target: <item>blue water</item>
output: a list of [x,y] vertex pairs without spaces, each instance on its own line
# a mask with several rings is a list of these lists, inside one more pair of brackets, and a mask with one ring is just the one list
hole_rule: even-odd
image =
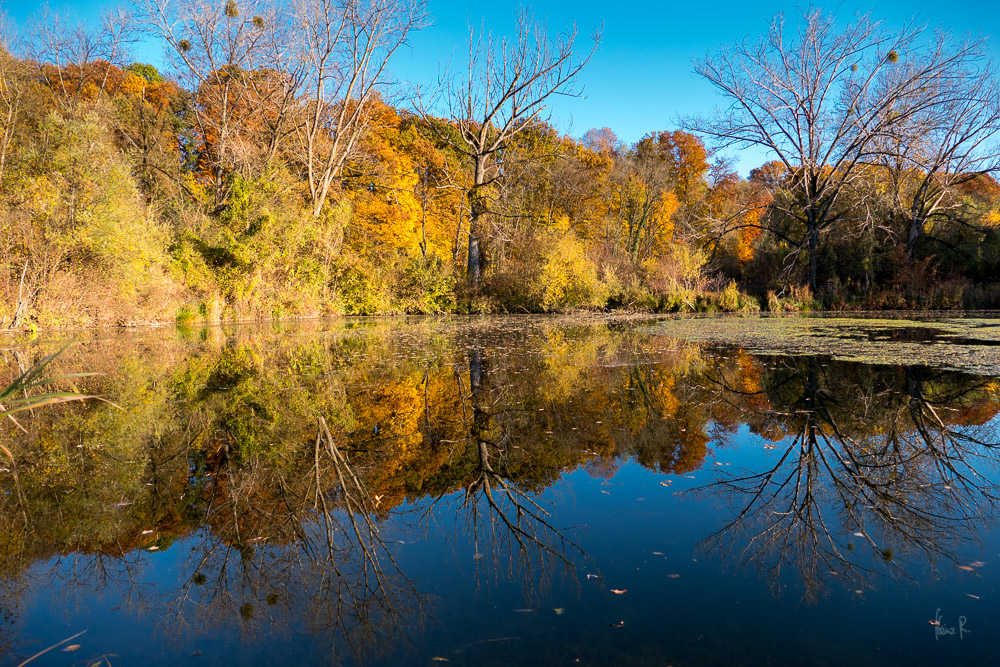
[[[805,417],[797,397],[781,397],[793,376],[762,376],[768,402],[720,388],[713,378],[736,377],[749,388],[746,370],[785,366],[809,375],[808,359],[753,358],[736,350],[691,348],[697,365],[655,352],[676,344],[630,331],[570,329],[570,352],[593,346],[590,356],[566,356],[553,372],[554,352],[523,342],[545,337],[529,327],[522,341],[512,323],[498,339],[476,334],[486,371],[474,366],[462,331],[440,331],[433,347],[425,343],[427,331],[389,330],[378,354],[357,353],[328,372],[353,374],[322,386],[329,395],[343,387],[352,413],[335,435],[372,501],[367,513],[344,509],[345,483],[324,472],[328,525],[305,478],[315,436],[292,437],[303,456],[260,454],[220,462],[190,426],[181,452],[196,448],[186,475],[158,477],[167,462],[145,463],[142,481],[112,514],[142,505],[155,533],[143,538],[136,518],[107,526],[89,516],[101,538],[87,534],[87,517],[70,518],[74,499],[38,485],[54,473],[22,462],[30,515],[46,518],[26,530],[37,557],[6,557],[0,591],[4,661],[13,665],[74,634],[85,633],[32,660],[34,665],[318,664],[497,665],[994,665],[1000,603],[1000,568],[993,441],[1000,403],[991,379],[822,361],[818,400],[809,399],[821,437],[807,456],[794,428],[780,438],[762,436],[762,419],[793,426]],[[929,442],[893,458],[888,415],[897,415],[904,443],[913,441],[912,401],[884,398],[905,393],[915,376],[931,398],[932,414],[945,415]],[[93,407],[43,418],[31,429],[35,444],[54,440],[67,451],[71,478],[75,438],[123,437],[82,423]],[[200,411],[235,434],[233,410],[264,395],[258,385],[220,407],[172,392],[171,420]],[[682,422],[710,436],[690,471],[648,463],[650,449],[679,438],[681,453],[698,449],[678,431]],[[174,373],[181,361],[215,363],[226,348],[177,348],[164,373]],[[762,493],[718,483],[767,471],[786,461]],[[866,478],[840,474],[835,458],[848,452],[863,462]],[[322,392],[292,383],[276,394],[289,405]],[[439,407],[431,417],[421,389],[431,387],[431,367],[439,379]],[[672,383],[672,399],[618,399]],[[301,368],[265,366],[267,376],[305,377]],[[305,416],[300,425],[280,420],[280,433],[316,430]],[[303,484],[300,505],[273,489]],[[927,446],[953,447],[943,459],[925,459]],[[363,402],[365,393],[384,405],[405,393],[386,413]],[[8,479],[6,524],[18,527]],[[268,360],[266,337],[245,347]],[[486,442],[488,475],[471,441]],[[566,367],[578,370],[566,386],[554,388]],[[625,336],[627,352],[608,350],[609,341]],[[386,348],[409,361],[385,362]],[[450,436],[461,423],[469,444]],[[404,461],[387,482],[385,467]],[[982,442],[955,445],[967,433]],[[878,492],[896,497],[881,507]],[[683,416],[697,407],[702,421]],[[868,483],[876,495],[856,495]],[[783,502],[800,485],[797,502]],[[457,374],[456,395],[445,389]]]

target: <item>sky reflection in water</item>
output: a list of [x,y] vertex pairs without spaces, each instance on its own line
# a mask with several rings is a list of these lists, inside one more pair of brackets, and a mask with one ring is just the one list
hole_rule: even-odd
[[[2,442],[14,451],[18,469],[0,471],[0,655],[12,665],[82,630],[87,632],[33,661],[36,665],[118,664],[790,664],[993,664],[1000,550],[996,534],[999,384],[995,378],[921,368],[836,362],[817,356],[761,356],[668,338],[639,321],[520,318],[372,321],[93,335],[59,357],[60,370],[102,371],[80,388],[116,401],[52,409],[4,426]],[[52,345],[4,350],[10,374]]]

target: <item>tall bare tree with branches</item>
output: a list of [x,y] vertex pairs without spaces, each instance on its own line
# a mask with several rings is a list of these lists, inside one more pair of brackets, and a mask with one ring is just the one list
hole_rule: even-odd
[[766,36],[757,42],[745,40],[697,63],[695,70],[727,98],[731,105],[711,117],[687,121],[688,128],[712,137],[720,146],[758,146],[775,155],[792,176],[790,207],[784,213],[799,220],[805,230],[795,250],[806,249],[809,259],[809,286],[816,290],[820,234],[848,215],[845,197],[871,167],[878,142],[893,127],[949,99],[946,86],[929,93],[928,84],[946,79],[976,52],[975,42],[952,48],[944,36],[926,40],[923,29],[913,25],[891,32],[865,13],[841,29],[832,17],[814,9],[802,16],[796,29],[789,30],[783,15],[775,18]]
[[80,103],[89,89],[104,91],[108,83],[111,66],[124,66],[129,61],[129,47],[136,41],[135,22],[131,13],[123,8],[114,8],[102,14],[98,24],[92,28],[79,23],[73,23],[66,17],[51,11],[46,5],[39,13],[31,18],[13,45],[15,50],[37,66],[39,77],[49,88],[59,93],[57,101],[66,110]]
[[299,159],[305,167],[314,216],[319,216],[334,184],[368,124],[371,105],[388,81],[388,66],[392,57],[407,41],[411,33],[427,23],[426,0],[297,0],[294,20],[298,36],[296,54],[304,75],[304,97],[306,112],[298,129]]
[[[223,3],[212,0],[142,0],[141,19],[147,28],[167,43],[170,62],[181,80],[196,96],[193,111],[197,127],[204,143],[204,157],[213,177],[215,205],[223,203],[228,193],[227,176],[231,173],[246,173],[249,165],[264,161],[250,135],[252,126],[264,124],[280,132],[283,123],[264,117],[270,112],[286,116],[297,86],[298,73],[284,68],[289,52],[289,32],[285,16],[270,0],[245,0],[238,5],[234,0]],[[267,141],[266,146],[273,148],[275,141]]]
[[[929,223],[936,218],[955,218],[953,211],[961,205],[961,198],[954,196],[960,186],[1000,170],[1000,90],[992,66],[985,59],[985,44],[982,40],[961,46],[960,56],[952,61],[950,69],[934,80],[912,91],[913,99],[907,103],[920,109],[917,113],[902,115],[888,126],[887,131],[877,144],[878,150],[874,161],[884,167],[889,178],[890,210],[907,223],[906,257],[913,260],[917,245],[926,236]],[[894,85],[891,78],[886,85]],[[901,77],[909,76],[902,70]]]
[[546,120],[545,114],[550,98],[557,95],[578,95],[574,80],[594,54],[601,38],[597,30],[592,36],[592,47],[581,57],[574,52],[578,33],[575,25],[551,39],[545,25],[536,21],[525,11],[518,14],[514,34],[510,37],[495,38],[491,32],[470,27],[467,65],[464,71],[445,75],[439,86],[445,112],[457,129],[455,134],[447,133],[434,121],[431,101],[418,93],[417,110],[445,142],[469,158],[473,167],[473,182],[467,192],[470,211],[468,238],[467,276],[475,284],[479,283],[482,271],[481,249],[484,238],[484,219],[490,210],[488,188],[504,178],[496,158],[520,133],[535,123]]
[[3,188],[3,179],[16,124],[22,108],[24,91],[26,86],[25,65],[10,53],[7,32],[0,16],[0,192]]

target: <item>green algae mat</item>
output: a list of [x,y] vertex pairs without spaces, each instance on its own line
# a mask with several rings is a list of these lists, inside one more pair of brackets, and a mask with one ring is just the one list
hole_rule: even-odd
[[647,328],[647,332],[695,342],[737,346],[749,351],[766,354],[823,355],[838,360],[863,362],[873,364],[916,365],[987,375],[1000,374],[1000,317],[927,318],[913,319],[875,319],[799,316],[757,317],[722,317],[662,320]]

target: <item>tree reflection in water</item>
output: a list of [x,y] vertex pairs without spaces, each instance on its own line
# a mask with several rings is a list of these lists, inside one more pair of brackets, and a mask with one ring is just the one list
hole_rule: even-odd
[[[516,424],[522,420],[526,411],[510,391],[510,386],[498,385],[493,381],[489,363],[480,348],[474,347],[469,351],[468,394],[464,392],[462,380],[455,382],[462,407],[461,422],[464,427],[461,443],[474,451],[474,466],[463,482],[464,492],[443,502],[440,496],[427,510],[427,518],[437,514],[455,514],[456,528],[473,539],[476,580],[520,580],[527,597],[533,595],[537,585],[547,583],[553,565],[560,565],[564,573],[571,575],[575,572],[575,559],[586,555],[566,531],[555,528],[547,502],[528,488],[532,476],[525,474],[525,469],[511,462],[515,452],[531,441],[520,438]],[[522,414],[516,419],[509,418],[512,410]]]
[[241,633],[273,632],[290,623],[303,622],[314,635],[330,638],[330,654],[360,656],[386,649],[389,640],[403,636],[403,625],[419,617],[425,601],[398,566],[378,525],[373,497],[354,471],[324,419],[320,418],[309,467],[299,466],[286,470],[263,467],[238,468],[213,490],[213,494],[187,570],[192,573],[173,598],[164,602],[170,609],[171,630],[184,631],[223,619],[239,619]]
[[[608,479],[630,460],[663,477],[692,473],[729,448],[775,447],[766,457],[754,452],[755,470],[723,475],[700,492],[730,502],[721,529],[701,543],[714,553],[765,569],[777,591],[785,574],[801,576],[808,597],[818,597],[833,578],[858,589],[876,585],[883,571],[904,577],[918,566],[954,561],[990,527],[998,508],[996,426],[1000,389],[996,380],[924,369],[840,363],[817,357],[759,357],[657,337],[628,326],[562,326],[501,321],[488,327],[416,328],[370,322],[301,335],[212,330],[194,340],[123,350],[114,341],[71,349],[62,368],[106,371],[80,389],[107,396],[126,409],[119,413],[99,404],[34,414],[22,421],[29,433],[0,429],[0,440],[17,456],[23,499],[10,475],[0,471],[0,613],[18,620],[28,591],[56,590],[69,609],[107,593],[178,636],[206,632],[267,637],[308,628],[334,657],[385,652],[437,610],[408,577],[401,559],[416,535],[437,540],[442,525],[451,544],[432,547],[474,561],[476,589],[513,582],[532,598],[560,572],[574,586],[576,566],[590,562],[582,547],[601,536],[562,526],[553,487],[570,470]],[[159,555],[178,552],[179,582],[154,584]],[[0,646],[24,643],[15,630],[0,631]]]
[[[339,448],[325,421],[321,419],[308,468],[293,460],[288,468],[272,467],[260,462],[240,465],[224,461],[211,472],[203,489],[188,486],[185,492],[202,492],[202,513],[195,519],[196,530],[186,541],[191,547],[181,568],[183,580],[176,588],[156,586],[146,580],[152,566],[133,546],[113,543],[71,551],[12,579],[5,578],[4,603],[16,615],[17,598],[25,589],[42,587],[61,591],[67,608],[115,592],[123,609],[160,619],[161,629],[175,636],[227,630],[251,636],[280,634],[302,624],[315,636],[328,638],[330,657],[349,655],[359,657],[388,650],[393,639],[403,638],[403,627],[417,627],[426,600],[398,567],[378,525],[371,496]],[[166,495],[175,495],[176,478],[156,479],[151,484]],[[173,538],[164,535],[146,550],[168,549]],[[29,522],[20,534],[22,543],[40,530]]]
[[995,419],[982,424],[945,421],[942,412],[962,416],[963,400],[983,391],[990,380],[916,367],[896,369],[827,363],[816,357],[776,359],[765,386],[748,391],[716,372],[706,376],[747,411],[747,420],[764,430],[788,435],[777,442],[777,461],[762,470],[727,474],[699,491],[726,497],[736,514],[703,543],[705,547],[739,551],[743,561],[767,568],[776,591],[781,589],[783,568],[792,566],[801,578],[808,598],[822,593],[831,573],[852,587],[865,588],[882,569],[906,576],[905,559],[921,555],[935,566],[941,559],[952,562],[994,522],[999,487],[984,472],[996,472],[1000,444]]

